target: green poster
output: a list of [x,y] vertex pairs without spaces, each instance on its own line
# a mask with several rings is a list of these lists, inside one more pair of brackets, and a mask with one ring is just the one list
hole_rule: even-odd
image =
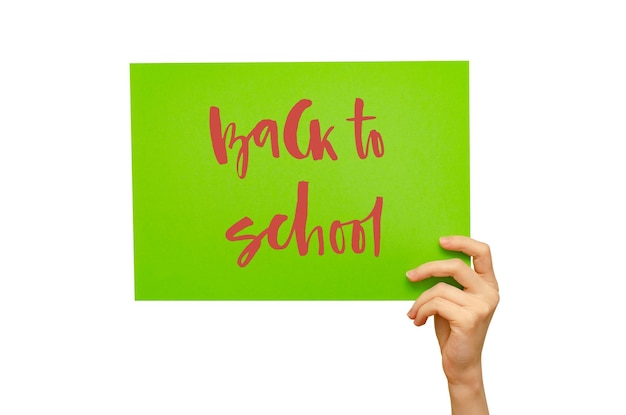
[[165,64],[130,64],[131,92],[135,296],[136,300],[390,300],[413,299],[436,281],[410,283],[404,273],[424,262],[460,255],[443,251],[438,244],[438,237],[451,234],[469,235],[469,62],[446,62],[249,63]]

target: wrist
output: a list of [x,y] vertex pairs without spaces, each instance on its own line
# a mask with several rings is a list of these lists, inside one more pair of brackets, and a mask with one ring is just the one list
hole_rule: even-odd
[[467,415],[472,414],[481,415],[488,414],[487,404],[482,375],[482,371],[480,366],[453,378],[448,377],[448,387],[450,396],[452,411],[452,415]]
[[444,367],[444,372],[446,376],[449,386],[457,387],[466,389],[470,389],[482,384],[482,366],[480,361],[479,361],[471,365],[466,366],[461,369],[459,368],[453,369]]

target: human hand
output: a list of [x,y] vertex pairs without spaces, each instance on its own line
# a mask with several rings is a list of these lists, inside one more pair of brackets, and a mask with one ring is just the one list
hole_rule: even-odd
[[[447,377],[454,409],[455,399],[473,394],[482,395],[486,412],[486,403],[482,381],[482,369],[481,360],[482,350],[488,327],[499,300],[498,286],[494,273],[489,245],[461,236],[452,236],[440,238],[440,244],[444,249],[463,252],[473,258],[474,270],[459,259],[452,259],[428,262],[406,273],[410,281],[419,281],[432,277],[451,276],[465,288],[461,290],[446,283],[439,283],[420,295],[408,313],[409,318],[413,319],[416,326],[424,325],[429,316],[434,316],[435,329],[441,351],[444,372]],[[479,411],[466,413],[488,413]]]

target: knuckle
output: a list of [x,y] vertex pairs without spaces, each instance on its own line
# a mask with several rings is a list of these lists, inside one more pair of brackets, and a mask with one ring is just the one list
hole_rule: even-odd
[[477,315],[480,320],[482,320],[488,317],[491,313],[492,309],[488,303],[483,303],[479,306],[478,310]]
[[483,254],[490,255],[491,255],[491,247],[487,244],[483,242],[482,241],[480,246],[483,252]]
[[489,245],[487,243],[481,242],[479,246],[479,249],[483,255],[486,255],[491,253],[491,249]]
[[493,295],[493,299],[494,309],[496,308],[500,301],[500,296],[499,292],[495,292]]
[[436,284],[422,294],[419,298],[423,298],[423,301],[428,301],[426,300],[431,299],[438,298],[444,296],[448,289],[449,289],[450,285],[444,282],[437,282]]
[[434,285],[432,289],[434,293],[440,294],[446,291],[446,289],[450,285],[444,282],[438,282],[438,283]]
[[451,264],[454,269],[460,269],[466,267],[467,267],[466,263],[462,260],[459,258],[455,258],[451,259]]

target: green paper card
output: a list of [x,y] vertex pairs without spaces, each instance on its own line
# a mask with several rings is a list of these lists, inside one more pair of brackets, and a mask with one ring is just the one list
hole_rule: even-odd
[[439,280],[410,283],[404,272],[430,260],[465,256],[444,251],[438,245],[439,236],[454,234],[469,235],[469,62],[439,62],[259,63],[130,64],[131,93],[135,300],[412,300]]

